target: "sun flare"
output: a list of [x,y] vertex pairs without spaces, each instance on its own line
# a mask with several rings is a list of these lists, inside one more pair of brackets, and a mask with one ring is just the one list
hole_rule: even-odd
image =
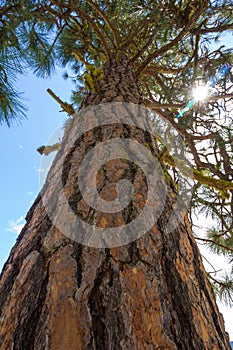
[[195,100],[198,101],[204,101],[208,96],[209,90],[208,86],[201,85],[196,87],[195,87],[193,91],[193,95]]

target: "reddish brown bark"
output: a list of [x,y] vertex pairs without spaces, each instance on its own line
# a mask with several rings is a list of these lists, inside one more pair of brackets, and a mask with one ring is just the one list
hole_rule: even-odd
[[[230,350],[229,339],[225,332],[223,319],[219,312],[202,264],[200,255],[186,216],[174,232],[166,232],[165,227],[172,210],[175,189],[170,186],[164,210],[157,223],[144,235],[136,241],[121,247],[99,249],[84,246],[66,237],[54,226],[45,209],[40,194],[27,215],[27,222],[18,239],[2,272],[0,284],[0,350],[84,349],[113,350],[141,349],[180,350]],[[156,155],[157,150],[153,139],[149,136],[136,128],[120,125],[108,126],[92,130],[82,139],[77,140],[67,154],[63,166],[63,187],[71,207],[88,222],[93,222],[93,212],[81,198],[77,183],[78,154],[84,155],[87,149],[109,138],[130,136],[130,138],[147,144]],[[146,198],[146,187],[142,173],[135,169],[135,165],[117,160],[106,164],[103,173],[99,172],[97,182],[104,198],[112,199],[115,195],[114,183],[125,177],[129,178],[138,190],[133,205],[125,211],[112,216],[97,212],[95,216],[96,224],[102,227],[126,223],[133,218],[143,205]],[[131,69],[123,64],[112,63],[107,65],[108,74],[102,83],[102,91],[100,95],[90,95],[84,104],[124,100],[128,102],[141,102]],[[73,125],[68,125],[61,149],[57,155],[42,193],[47,193],[55,199],[61,189],[52,184],[58,170],[60,157],[68,140],[74,137],[75,123],[82,123],[78,118],[74,118]],[[108,98],[104,95],[109,90]],[[76,236],[83,232],[75,232]]]

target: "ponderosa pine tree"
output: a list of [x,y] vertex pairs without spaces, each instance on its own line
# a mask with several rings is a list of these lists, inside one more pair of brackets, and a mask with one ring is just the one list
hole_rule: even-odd
[[[191,208],[206,208],[219,219],[218,230],[211,229],[207,240],[216,249],[232,256],[232,189],[232,159],[231,92],[230,73],[214,86],[207,103],[197,104],[181,118],[177,119],[178,110],[183,108],[191,96],[189,92],[196,82],[204,84],[211,80],[222,65],[229,64],[232,59],[231,50],[211,46],[212,42],[225,31],[232,30],[232,5],[230,1],[68,1],[4,1],[0,10],[1,36],[1,118],[9,124],[22,109],[12,83],[16,73],[23,73],[30,65],[39,76],[51,75],[57,63],[68,67],[74,76],[76,88],[73,94],[73,105],[62,102],[53,92],[49,92],[72,117],[67,126],[61,146],[41,192],[27,215],[27,222],[3,269],[0,284],[0,349],[164,349],[230,349],[229,340],[199,253],[186,212],[174,230],[167,230],[167,225],[177,203],[178,192],[177,181],[180,172],[191,168],[195,183]],[[150,189],[144,173],[133,162],[117,158],[102,164],[96,178],[96,186],[101,197],[110,202],[116,199],[116,184],[123,179],[130,180],[135,191],[133,199],[121,212],[107,213],[90,208],[82,196],[83,192],[78,184],[80,168],[87,152],[110,140],[132,139],[145,146],[151,154],[159,159],[167,192],[164,198],[155,198],[155,203],[165,201],[161,215],[145,234],[125,245],[96,245],[94,240],[84,245],[79,242],[85,241],[84,228],[73,226],[73,215],[60,216],[61,192],[65,195],[71,211],[93,227],[105,229],[125,226],[138,215],[146,203]],[[185,166],[174,157],[159,137],[134,126],[134,119],[143,116],[144,106],[148,107],[179,133],[190,151],[189,161]],[[98,112],[111,103],[111,113],[119,118],[118,103],[121,114],[131,118],[132,123],[98,124]],[[232,287],[231,280],[223,282],[215,281],[220,287],[220,293],[228,293]],[[79,137],[79,129],[87,131]],[[133,154],[133,148],[129,145],[129,153]],[[158,178],[156,185],[160,191],[160,183]],[[76,104],[80,111],[75,114]],[[106,155],[98,154],[104,160]],[[84,169],[87,174],[93,170]]]

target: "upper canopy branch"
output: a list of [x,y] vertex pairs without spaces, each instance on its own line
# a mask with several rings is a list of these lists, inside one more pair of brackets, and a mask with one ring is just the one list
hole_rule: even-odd
[[108,18],[102,10],[95,4],[90,0],[86,0],[89,5],[92,6],[99,15],[104,21],[111,32],[112,32],[114,39],[115,48],[118,49],[119,49],[120,43],[118,34],[116,30],[113,26],[109,19]]
[[148,66],[151,61],[167,52],[169,50],[178,44],[180,40],[181,40],[187,35],[190,30],[194,25],[196,21],[201,15],[205,10],[208,4],[208,1],[204,0],[206,1],[202,1],[202,4],[198,10],[192,15],[190,19],[185,26],[176,37],[167,44],[163,45],[160,49],[155,50],[155,51],[148,55],[144,62],[140,65],[136,73],[138,75],[140,75],[144,69]]
[[191,32],[196,33],[198,32],[200,34],[217,33],[225,31],[232,29],[233,29],[233,23],[228,23],[230,24],[221,25],[214,27],[209,28],[195,29],[191,30]]
[[110,49],[108,43],[107,43],[105,35],[102,33],[97,21],[95,20],[97,19],[91,16],[76,5],[64,4],[66,5],[61,4],[63,5],[58,5],[64,8],[68,8],[72,10],[72,11],[76,11],[83,19],[87,20],[88,24],[90,24],[98,36],[104,48],[105,53],[108,58],[110,58]]

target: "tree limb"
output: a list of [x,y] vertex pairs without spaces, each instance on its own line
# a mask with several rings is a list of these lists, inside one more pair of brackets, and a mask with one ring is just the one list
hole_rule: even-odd
[[153,53],[149,54],[145,61],[144,61],[138,69],[136,73],[138,75],[140,75],[143,71],[153,59],[162,55],[173,47],[178,44],[179,41],[185,37],[195,23],[196,21],[206,8],[208,4],[208,1],[204,0],[206,1],[202,1],[202,5],[200,7],[192,16],[185,26],[177,36],[171,41],[167,44],[166,44],[159,49],[155,50]]

